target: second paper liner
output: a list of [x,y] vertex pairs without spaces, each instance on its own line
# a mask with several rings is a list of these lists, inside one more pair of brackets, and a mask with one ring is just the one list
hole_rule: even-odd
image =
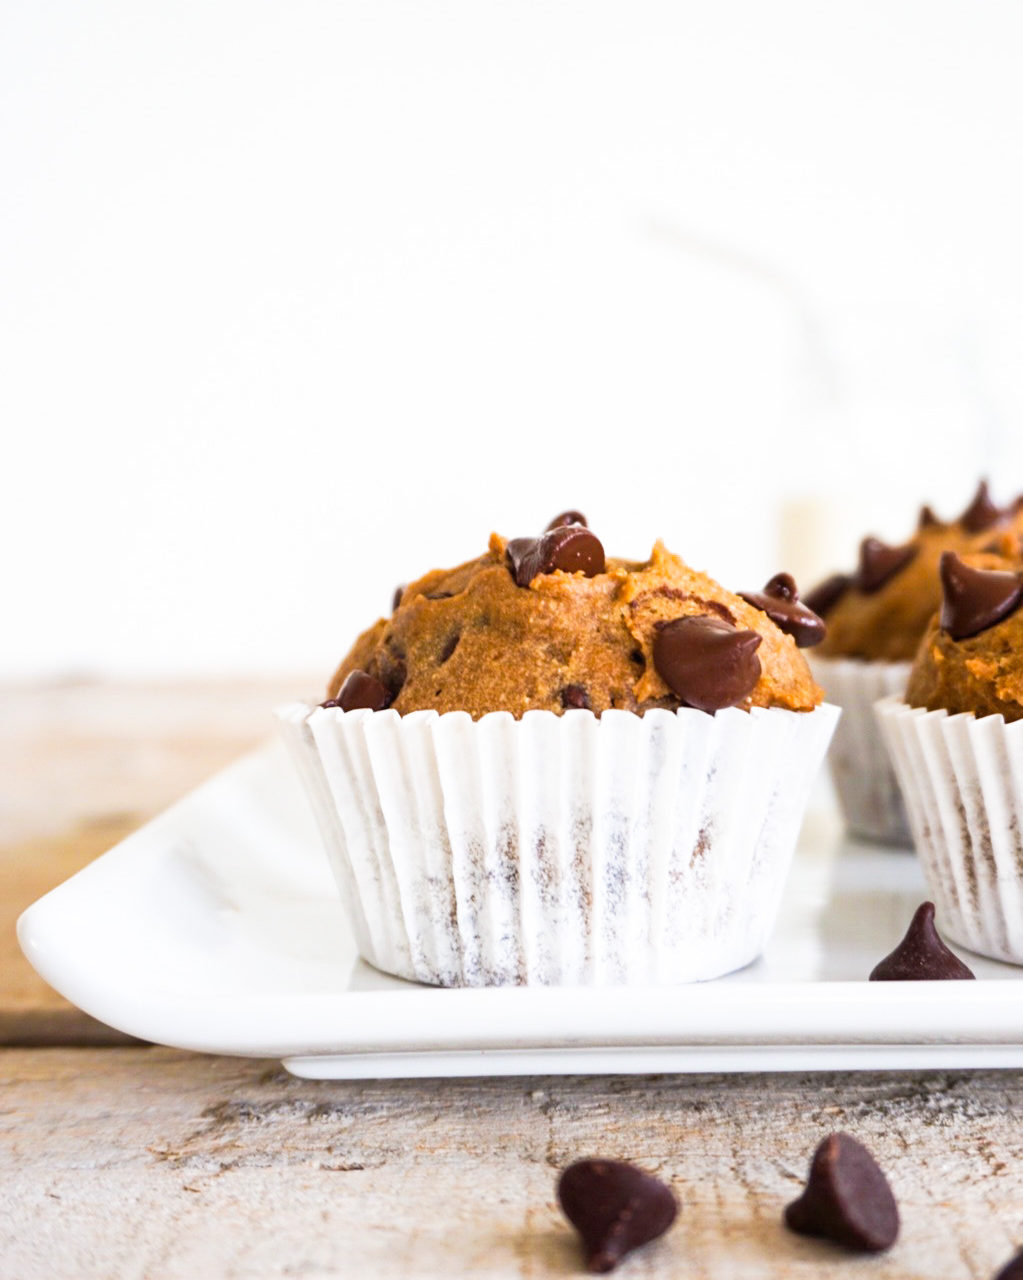
[[875,710],[903,788],[916,846],[942,930],[959,944],[986,956],[1023,964],[1023,721],[1007,724],[999,714],[981,717],[910,707],[894,696],[879,703]]

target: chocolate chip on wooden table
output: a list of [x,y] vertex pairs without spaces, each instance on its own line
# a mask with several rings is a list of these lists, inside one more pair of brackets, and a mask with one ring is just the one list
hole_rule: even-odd
[[826,635],[826,626],[822,618],[800,601],[797,586],[791,575],[783,572],[772,577],[760,593],[739,593],[744,600],[767,614],[780,629],[793,637],[798,647],[811,647],[821,642]]
[[924,902],[917,909],[903,939],[893,951],[876,965],[869,975],[871,981],[939,980],[974,979],[975,975],[944,943],[937,933],[934,922],[935,908],[932,902]]
[[836,574],[829,577],[808,592],[804,599],[804,603],[811,611],[824,618],[853,583],[853,578],[846,574]]
[[891,546],[874,537],[867,537],[861,542],[859,563],[855,581],[856,586],[867,595],[875,592],[915,558],[918,548],[910,544],[899,546]]
[[1023,1280],[1023,1250],[1014,1256],[996,1275],[992,1280]]
[[545,532],[548,532],[556,528],[565,526],[576,525],[584,527],[588,527],[588,523],[586,518],[580,511],[569,510],[558,514],[552,519],[546,527]]
[[589,694],[585,687],[579,684],[571,684],[563,687],[560,692],[561,705],[565,709],[576,709],[591,710],[591,705]]
[[658,625],[653,642],[653,659],[655,669],[668,686],[686,705],[709,713],[741,702],[755,687],[761,675],[761,665],[756,653],[763,639],[756,631],[739,629],[718,618],[705,615],[691,615]]
[[868,1150],[850,1135],[840,1132],[823,1139],[814,1153],[806,1187],[801,1197],[787,1206],[784,1217],[786,1225],[796,1233],[826,1238],[857,1252],[880,1252],[894,1244],[899,1228],[899,1215],[894,1197],[883,1173]]
[[981,480],[975,495],[966,509],[959,518],[959,522],[971,533],[979,533],[1004,517],[1008,513],[995,505],[990,496],[986,480]]
[[516,585],[526,588],[537,574],[550,573],[559,569],[569,573],[581,572],[587,577],[593,577],[605,570],[604,547],[592,532],[580,525],[557,526],[537,538],[521,538],[508,541],[506,555]]
[[678,1207],[674,1194],[666,1184],[632,1164],[614,1160],[586,1159],[573,1164],[563,1171],[558,1182],[557,1194],[565,1215],[580,1234],[588,1270],[595,1273],[609,1272],[629,1252],[663,1234],[675,1219]]
[[395,695],[377,678],[361,670],[353,670],[346,678],[340,689],[336,699],[330,700],[320,705],[327,707],[335,706],[346,712],[363,708],[376,711],[386,709],[391,703]]
[[966,565],[953,551],[946,551],[941,557],[940,572],[943,594],[943,603],[940,618],[941,628],[957,641],[976,635],[1001,621],[1014,611],[1023,600],[1023,581],[1019,574],[1000,570],[982,570]]

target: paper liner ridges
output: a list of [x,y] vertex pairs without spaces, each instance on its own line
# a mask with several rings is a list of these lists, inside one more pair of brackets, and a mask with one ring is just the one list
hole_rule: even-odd
[[855,836],[907,848],[913,844],[903,798],[874,716],[874,703],[883,697],[904,693],[911,664],[811,657],[810,666],[828,701],[843,708],[828,759],[837,796],[848,830]]
[[893,697],[878,704],[877,715],[904,792],[915,843],[936,908],[939,926],[956,942],[982,954],[1023,964],[1023,721],[1007,725],[1001,716],[976,717],[910,707]]
[[528,712],[519,720],[498,712],[474,722],[466,713],[352,711],[292,707],[280,717],[318,818],[343,898],[349,906],[362,955],[382,970],[436,985],[669,983],[708,978],[742,967],[760,953],[773,922],[812,780],[826,750],[839,712],[827,705],[812,713],[728,710],[711,717],[697,711],[632,713]]

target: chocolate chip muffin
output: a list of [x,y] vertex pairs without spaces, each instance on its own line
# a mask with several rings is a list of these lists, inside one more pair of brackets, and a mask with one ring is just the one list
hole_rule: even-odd
[[986,482],[981,482],[971,503],[957,519],[946,523],[937,518],[929,506],[922,507],[916,532],[907,543],[892,547],[871,536],[862,541],[857,569],[852,575],[834,575],[809,593],[805,602],[827,621],[827,631],[816,656],[895,662],[912,661],[924,632],[940,604],[939,563],[947,550],[964,555],[978,552],[1014,528],[1023,533],[1020,500],[1000,509],[992,502]]
[[916,531],[907,543],[892,547],[870,536],[862,541],[856,573],[834,575],[806,595],[807,603],[827,621],[827,635],[812,657],[811,666],[828,699],[844,709],[829,760],[838,799],[848,830],[856,836],[907,849],[913,842],[900,790],[877,727],[873,705],[880,699],[905,692],[911,661],[941,600],[939,566],[945,553],[972,554],[990,546],[1017,542],[1023,523],[1023,512],[1019,500],[1002,509],[992,502],[986,482],[981,482],[971,502],[957,519],[944,523],[927,505],[921,510]]
[[793,579],[780,573],[759,593],[734,595],[657,544],[647,561],[610,560],[578,512],[565,512],[538,537],[492,538],[485,554],[452,570],[433,571],[399,591],[392,614],[361,635],[334,675],[325,704],[288,708],[282,722],[318,819],[361,956],[387,973],[439,985],[674,983],[712,978],[748,964],[762,949],[772,926],[812,781],[839,714],[822,701],[800,649],[821,639],[824,624],[800,602]]
[[359,637],[330,682],[329,698],[344,706],[392,707],[402,715],[416,710],[467,711],[474,719],[498,710],[518,717],[530,710],[588,709],[599,715],[612,708],[637,712],[690,705],[711,712],[731,705],[811,711],[822,699],[798,646],[816,643],[824,634],[823,623],[800,602],[792,578],[780,574],[760,594],[734,595],[657,543],[646,562],[606,559],[600,541],[581,523],[551,527],[541,537],[507,540],[493,533],[486,554],[453,570],[434,570],[402,590],[391,618],[379,620]]
[[1023,557],[1013,539],[1006,539],[995,552],[963,557],[948,551],[940,563],[941,608],[930,623],[913,664],[904,698],[890,698],[878,705],[878,716],[907,804],[914,839],[943,930],[961,944],[986,955],[1023,964],[1023,572]]
[[969,712],[977,717],[1000,714],[1008,724],[1023,718],[1023,558],[1018,547],[1005,546],[1010,555],[991,553],[962,558],[948,551],[941,560],[942,608],[931,620],[911,670],[905,701],[911,706],[945,710],[951,715]]

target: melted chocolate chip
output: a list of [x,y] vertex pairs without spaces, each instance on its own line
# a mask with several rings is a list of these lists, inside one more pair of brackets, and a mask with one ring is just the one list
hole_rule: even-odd
[[785,1224],[796,1233],[827,1238],[857,1252],[880,1252],[894,1244],[899,1228],[898,1209],[885,1176],[867,1149],[850,1135],[839,1132],[826,1137],[815,1150],[804,1194],[785,1209]]
[[1023,1252],[1020,1252],[1009,1261],[997,1274],[993,1280],[1023,1280]]
[[878,590],[897,573],[911,562],[919,549],[909,544],[902,546],[890,546],[873,537],[867,537],[861,542],[859,564],[855,581],[857,587],[866,594],[870,594]]
[[653,657],[655,669],[669,687],[685,704],[707,712],[712,712],[739,703],[752,691],[760,677],[761,665],[756,653],[762,638],[756,631],[738,629],[719,619],[704,614],[680,618],[658,625],[653,644]]
[[587,1268],[594,1273],[610,1272],[626,1254],[663,1234],[672,1224],[678,1212],[674,1194],[666,1184],[629,1163],[610,1160],[588,1159],[572,1164],[559,1177],[557,1192],[562,1209],[581,1237]]
[[518,586],[525,587],[539,574],[552,572],[559,569],[569,573],[581,572],[588,578],[604,572],[605,558],[602,543],[587,529],[580,525],[557,526],[538,538],[512,539],[507,545],[506,554],[513,577]]
[[545,532],[549,532],[555,528],[574,525],[588,527],[588,523],[586,517],[579,511],[568,510],[554,517],[546,527]]
[[957,641],[976,635],[1006,618],[1018,607],[1023,599],[1023,582],[1019,574],[998,570],[980,570],[967,565],[953,551],[945,551],[940,560],[940,574],[943,592],[943,603],[940,618],[941,628]]
[[926,504],[921,507],[918,522],[918,529],[923,529],[940,525],[941,523],[931,507]]
[[461,632],[455,632],[448,638],[443,647],[439,656],[439,663],[442,664],[446,663],[454,653],[461,639]]
[[429,593],[424,597],[428,600],[434,601],[453,598],[454,593],[446,591],[439,591],[437,592]]
[[966,509],[959,518],[959,522],[971,533],[979,533],[1004,517],[1006,513],[994,504],[990,497],[986,480],[981,480],[975,495]]
[[395,589],[392,600],[392,613],[398,608],[405,590],[405,584],[400,584]]
[[378,679],[361,670],[353,670],[346,678],[337,696],[336,704],[345,712],[362,708],[378,711],[387,708],[393,700],[392,692]]
[[588,692],[584,686],[577,684],[571,684],[563,687],[560,692],[561,705],[565,709],[576,709],[591,710],[591,704]]
[[893,951],[876,965],[869,975],[871,981],[939,980],[974,979],[975,975],[943,942],[937,933],[934,922],[935,908],[933,903],[924,901],[916,911],[903,939]]
[[848,574],[834,574],[807,593],[803,601],[809,609],[823,619],[827,614],[852,585],[853,579]]
[[407,675],[407,670],[404,653],[395,642],[392,635],[378,653],[376,659],[376,674],[389,693],[392,702],[404,685]]
[[761,593],[740,593],[742,599],[766,613],[780,629],[793,637],[798,647],[811,647],[821,642],[826,635],[826,626],[821,618],[799,601],[799,595],[794,579],[788,573],[779,573],[769,580]]

